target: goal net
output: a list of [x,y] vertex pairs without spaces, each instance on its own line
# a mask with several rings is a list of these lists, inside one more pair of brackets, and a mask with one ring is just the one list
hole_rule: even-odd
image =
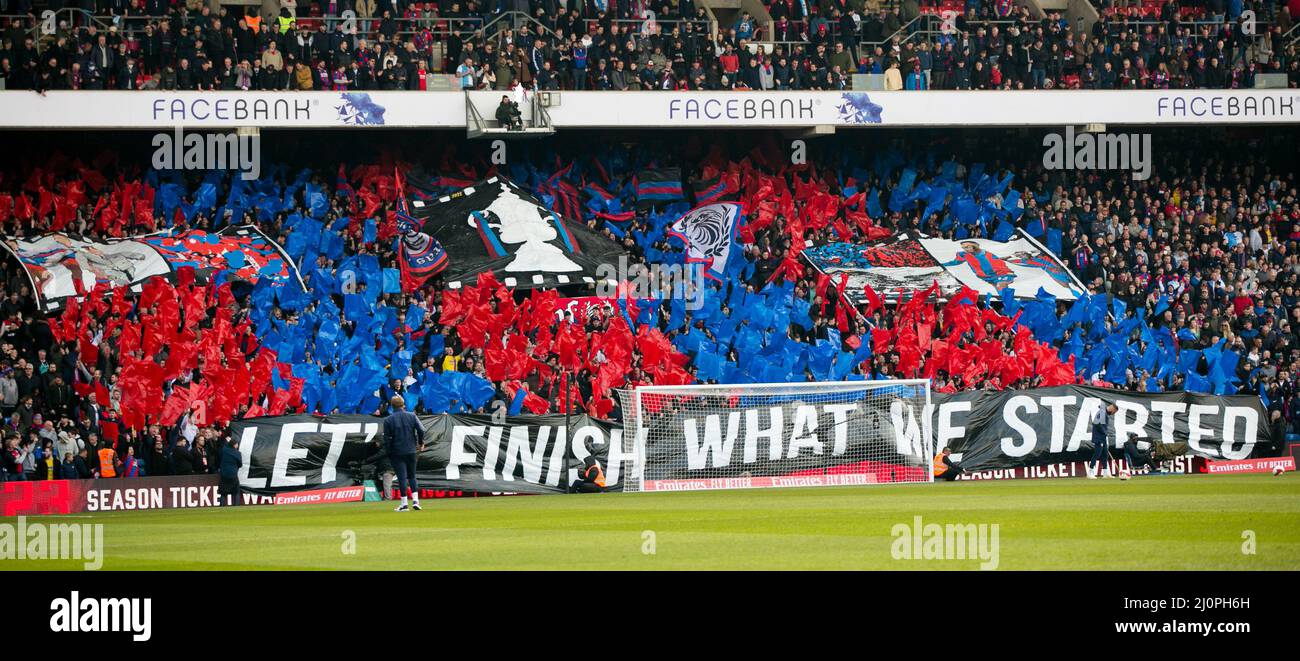
[[649,386],[619,391],[624,418],[623,452],[632,462],[623,484],[626,491],[653,491],[922,482],[932,481],[929,380],[675,386]]

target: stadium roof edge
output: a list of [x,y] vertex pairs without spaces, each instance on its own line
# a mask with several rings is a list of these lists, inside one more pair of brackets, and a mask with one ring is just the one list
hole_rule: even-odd
[[[543,92],[547,113],[554,128],[803,128],[829,125],[837,128],[1051,126],[1095,124],[1118,125],[1223,125],[1300,123],[1300,91],[1288,89],[1227,90],[874,91],[862,92],[773,91],[769,92],[569,91]],[[492,117],[503,93],[498,91],[448,92],[306,92],[50,91],[43,95],[27,91],[0,91],[0,129],[211,129],[241,127],[280,128],[400,128],[465,129],[469,104],[486,117]],[[520,103],[527,119],[532,103]]]

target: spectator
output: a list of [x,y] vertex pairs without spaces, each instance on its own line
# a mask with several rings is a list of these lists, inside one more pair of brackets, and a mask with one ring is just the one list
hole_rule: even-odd
[[73,453],[64,453],[61,465],[61,470],[59,475],[59,479],[68,479],[66,480],[80,479],[80,474],[77,468]]
[[78,479],[91,479],[95,476],[93,468],[93,461],[90,457],[88,448],[83,447],[74,460],[74,467],[77,473]]
[[243,458],[238,449],[239,439],[231,438],[223,447],[221,451],[219,492],[222,498],[221,505],[241,505],[241,487],[239,479],[240,468],[243,464]]
[[127,447],[127,453],[125,458],[122,462],[122,478],[135,478],[144,476],[142,464],[136,457],[136,447],[133,445]]
[[160,438],[156,438],[149,446],[150,448],[145,466],[149,475],[156,476],[161,476],[171,474],[168,467],[168,458],[164,446],[164,441]]
[[177,441],[170,454],[170,474],[178,476],[186,476],[195,474],[194,457],[188,446],[188,442],[182,438]]

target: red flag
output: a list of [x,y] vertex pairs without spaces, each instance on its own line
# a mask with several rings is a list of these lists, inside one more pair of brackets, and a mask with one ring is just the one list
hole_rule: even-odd
[[488,380],[496,381],[502,381],[506,379],[508,358],[506,354],[506,350],[498,348],[487,348],[484,355],[484,364]]
[[20,220],[31,220],[33,216],[33,211],[30,200],[25,193],[19,194],[15,200],[13,211],[13,216]]
[[448,289],[443,291],[442,296],[442,311],[440,316],[439,323],[443,325],[456,325],[469,312],[468,307],[464,300],[465,293],[464,290],[458,290]]
[[545,414],[549,408],[549,403],[541,397],[529,391],[525,391],[526,393],[523,402],[523,406],[531,412],[538,415]]
[[883,307],[882,302],[878,295],[870,285],[871,284],[864,284],[864,294],[867,299],[867,315],[870,315],[874,311]]
[[94,191],[99,192],[107,186],[107,179],[99,172],[90,168],[79,168],[80,180],[84,181],[89,188]]
[[873,353],[879,354],[887,352],[894,337],[894,332],[882,327],[877,327],[872,332],[872,345]]
[[79,355],[82,362],[88,366],[93,366],[97,364],[99,352],[99,348],[86,337],[78,338],[79,346]]
[[181,386],[176,386],[163,404],[158,420],[160,424],[167,426],[174,425],[186,411],[189,406],[189,393],[187,389]]

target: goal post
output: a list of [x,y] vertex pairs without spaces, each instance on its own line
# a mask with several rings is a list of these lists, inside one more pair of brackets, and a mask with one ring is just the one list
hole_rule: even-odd
[[624,482],[625,491],[655,491],[933,482],[930,463],[934,453],[930,422],[931,402],[929,380],[882,380],[808,383],[646,386],[618,391],[624,426],[622,454],[631,460]]

